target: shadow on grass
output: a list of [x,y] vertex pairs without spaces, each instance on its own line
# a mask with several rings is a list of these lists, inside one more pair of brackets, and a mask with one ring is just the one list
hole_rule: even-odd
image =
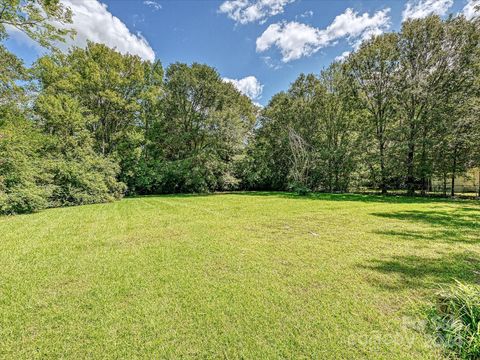
[[[467,283],[480,283],[480,257],[474,253],[468,252],[457,253],[427,257],[414,255],[393,257],[389,259],[372,260],[365,265],[359,265],[363,268],[374,270],[384,274],[397,274],[399,277],[378,280],[378,285],[386,289],[432,287],[453,282],[455,279]],[[371,214],[378,217],[406,222],[407,226],[386,231],[377,231],[376,234],[391,236],[393,241],[400,239],[415,241],[427,241],[432,243],[439,242],[444,242],[474,244],[480,243],[480,208],[464,206],[463,207],[438,210],[427,210],[423,211],[417,210],[377,213]]]
[[231,192],[227,194],[236,195],[265,196],[273,196],[281,198],[300,200],[344,201],[371,203],[386,203],[409,204],[447,203],[456,203],[480,205],[480,201],[473,199],[453,199],[441,197],[431,197],[411,196],[391,194],[384,195],[353,193],[312,193],[305,195],[299,195],[295,193],[285,192],[280,192],[257,191],[253,192]]
[[[185,198],[194,197],[221,196],[224,195],[247,196],[253,196],[272,197],[296,200],[305,200],[340,201],[362,202],[369,203],[385,203],[412,204],[419,203],[423,204],[428,203],[442,203],[460,202],[458,200],[430,197],[411,197],[399,195],[379,195],[365,194],[343,193],[313,193],[306,195],[299,195],[294,193],[270,191],[236,191],[232,192],[203,193],[199,194],[170,194],[133,196],[128,198],[145,197]],[[480,204],[477,200],[459,200],[463,203]]]
[[[453,242],[480,243],[480,208],[466,207],[455,209],[443,210],[419,211],[418,210],[378,213],[373,213],[372,215],[379,217],[404,221],[412,223],[412,228],[404,230],[377,231],[376,234],[386,235],[409,240],[424,240]],[[420,228],[414,225],[418,223],[429,225],[428,229]]]
[[436,287],[440,284],[447,284],[457,280],[467,283],[476,284],[480,283],[480,258],[472,253],[457,253],[434,258],[417,256],[402,256],[396,257],[386,260],[374,260],[366,265],[361,265],[362,268],[377,271],[384,274],[397,274],[400,278],[389,278],[387,282],[380,281],[376,283],[381,287],[387,289],[407,288]]

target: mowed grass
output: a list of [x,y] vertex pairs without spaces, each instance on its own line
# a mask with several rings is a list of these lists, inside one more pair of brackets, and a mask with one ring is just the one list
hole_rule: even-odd
[[429,301],[439,285],[451,283],[456,279],[466,283],[480,283],[480,203],[473,201],[450,201],[352,195],[318,195],[303,197],[280,193],[250,193],[201,196],[168,196],[129,198],[116,203],[49,210],[31,215],[0,218],[0,358],[210,358],[435,359],[442,357],[442,351],[423,330],[418,308]]

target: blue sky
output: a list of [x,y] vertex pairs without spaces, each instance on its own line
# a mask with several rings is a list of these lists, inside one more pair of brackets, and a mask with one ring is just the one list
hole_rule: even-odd
[[[123,52],[135,53],[146,59],[159,59],[165,66],[176,61],[189,63],[196,62],[205,63],[216,68],[223,77],[229,79],[256,102],[265,105],[274,93],[287,89],[290,83],[301,73],[318,73],[332,61],[355,48],[364,39],[379,33],[399,29],[404,18],[421,17],[434,13],[444,16],[462,12],[472,17],[473,8],[480,0],[393,0],[240,0],[220,1],[198,0],[61,0],[74,11],[74,24],[79,37],[69,42],[82,47],[87,39],[104,43]],[[6,45],[29,64],[43,51],[17,32],[13,32]]]

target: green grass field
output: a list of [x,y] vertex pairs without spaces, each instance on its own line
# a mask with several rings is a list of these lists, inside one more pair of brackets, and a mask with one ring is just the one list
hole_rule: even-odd
[[453,283],[454,278],[469,284],[480,281],[480,203],[473,201],[450,201],[352,195],[320,195],[301,197],[279,193],[251,193],[202,196],[168,196],[129,198],[116,203],[49,210],[31,215],[0,218],[0,358],[216,358],[429,359],[442,357],[441,350],[422,329],[420,308],[431,300],[439,285]]

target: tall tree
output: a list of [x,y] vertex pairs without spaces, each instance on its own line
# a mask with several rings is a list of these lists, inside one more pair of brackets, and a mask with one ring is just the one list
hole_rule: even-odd
[[414,194],[416,186],[416,169],[415,165],[418,151],[417,147],[421,141],[422,151],[422,165],[420,170],[422,179],[425,179],[428,135],[432,124],[430,114],[431,110],[437,105],[440,100],[438,96],[441,92],[444,81],[444,74],[446,67],[445,55],[442,46],[442,41],[444,37],[444,29],[441,19],[435,16],[431,16],[424,19],[409,20],[403,23],[399,41],[400,59],[400,69],[396,84],[403,135],[402,139],[405,146],[406,158],[405,162],[406,170],[406,183],[408,194]]
[[404,23],[400,35],[399,47],[400,53],[400,69],[397,84],[400,114],[404,135],[406,151],[406,183],[409,195],[415,192],[416,178],[420,178],[422,191],[426,190],[432,171],[432,152],[436,122],[439,115],[437,109],[442,108],[445,103],[455,98],[458,100],[458,93],[465,98],[469,96],[469,87],[474,78],[472,72],[472,64],[478,53],[478,32],[473,24],[460,17],[442,21],[438,16],[431,16],[424,19],[411,20]]
[[395,88],[396,84],[395,79],[399,63],[398,34],[392,33],[379,36],[363,43],[357,51],[346,60],[345,65],[348,74],[353,81],[351,83],[362,108],[366,109],[367,115],[363,130],[367,138],[373,139],[376,150],[372,156],[375,167],[379,168],[380,178],[380,188],[383,194],[387,193],[388,182],[387,155],[389,145],[392,141],[392,129],[396,123],[395,112]]
[[39,92],[58,95],[66,94],[80,103],[84,116],[90,116],[94,119],[87,124],[95,139],[94,148],[105,157],[112,156],[120,160],[121,170],[120,179],[130,184],[135,174],[135,167],[141,156],[142,148],[145,144],[145,126],[149,126],[161,89],[163,71],[159,61],[153,64],[132,55],[123,55],[105,45],[88,43],[86,49],[74,48],[67,54],[54,54],[40,58],[35,65],[35,73],[39,80]]
[[196,64],[189,65],[177,63],[169,66],[166,72],[165,85],[165,95],[162,106],[163,110],[163,121],[156,122],[155,127],[152,131],[155,137],[150,153],[157,161],[158,173],[162,173],[155,185],[157,192],[174,191],[204,191],[224,188],[237,182],[233,173],[232,165],[237,155],[243,150],[248,132],[252,129],[254,122],[254,108],[250,100],[231,85],[223,81],[216,70],[206,65]]
[[347,191],[350,184],[351,176],[355,168],[356,158],[360,140],[358,122],[360,114],[356,105],[355,100],[350,94],[347,78],[338,63],[334,63],[320,74],[320,80],[325,92],[320,98],[320,106],[318,115],[319,125],[317,146],[319,154],[317,158],[323,163],[321,167],[324,179],[324,189],[331,191]]
[[[288,92],[275,95],[261,114],[254,141],[251,148],[252,163],[254,167],[251,171],[256,176],[260,188],[272,188],[278,190],[283,190],[299,187],[315,188],[316,163],[314,149],[318,128],[317,116],[319,104],[319,99],[325,91],[321,86],[318,76],[301,74],[290,87]],[[309,152],[301,156],[309,159],[310,167],[308,171],[309,175],[307,180],[300,184],[297,183],[296,147],[292,148],[292,133],[302,144],[303,149]]]
[[95,118],[91,125],[91,129],[95,135],[97,148],[102,154],[107,155],[114,153],[121,141],[128,137],[130,131],[135,131],[140,119],[140,115],[144,98],[142,97],[148,90],[148,74],[152,69],[152,64],[141,60],[138,56],[124,55],[102,44],[95,44],[90,42],[85,49],[79,48],[73,48],[67,55],[59,54],[44,57],[38,60],[36,66],[36,74],[39,78],[42,91],[47,91],[58,94],[65,93],[75,97]]
[[[263,112],[261,127],[258,131],[253,153],[254,162],[263,174],[262,185],[284,190],[300,186],[323,191],[347,191],[355,165],[355,156],[358,143],[358,129],[356,125],[358,118],[355,111],[354,100],[350,94],[346,78],[339,64],[334,64],[319,75],[300,75],[291,86],[287,93],[281,93],[275,96]],[[308,158],[309,168],[304,168]]]

